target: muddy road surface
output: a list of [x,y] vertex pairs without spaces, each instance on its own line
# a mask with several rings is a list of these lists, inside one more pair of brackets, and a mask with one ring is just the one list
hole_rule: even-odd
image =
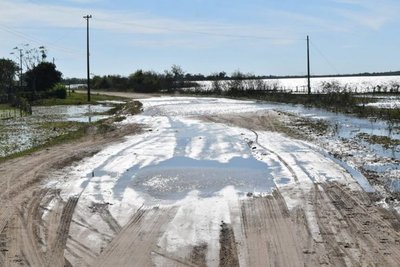
[[400,223],[398,214],[394,211],[383,208],[374,186],[355,168],[337,159],[310,141],[305,141],[284,133],[278,123],[283,115],[255,102],[208,98],[155,97],[141,100],[145,111],[116,124],[121,128],[142,124],[142,132],[125,132],[125,137],[85,141],[81,143],[59,146],[1,164],[0,249],[0,266],[322,266],[400,266]]

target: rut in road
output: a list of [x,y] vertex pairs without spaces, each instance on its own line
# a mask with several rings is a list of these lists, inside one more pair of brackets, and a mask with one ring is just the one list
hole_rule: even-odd
[[23,206],[16,209],[1,233],[0,237],[1,247],[0,259],[2,263],[0,266],[12,266],[16,263],[26,266],[63,266],[68,263],[65,261],[64,254],[68,237],[69,229],[73,214],[78,201],[78,197],[72,197],[64,204],[60,203],[55,205],[55,209],[47,212],[54,215],[47,225],[43,219],[43,215],[44,211],[43,206],[47,205],[50,201],[56,201],[61,202],[58,198],[58,192],[47,189],[34,191],[30,200],[25,202]]
[[70,226],[75,208],[78,202],[79,198],[77,197],[70,197],[64,207],[62,213],[58,227],[55,239],[53,244],[49,244],[50,251],[48,257],[47,266],[64,266],[65,262],[64,257],[64,251],[66,247]]

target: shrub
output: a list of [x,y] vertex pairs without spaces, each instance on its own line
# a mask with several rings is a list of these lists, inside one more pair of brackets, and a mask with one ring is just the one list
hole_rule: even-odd
[[65,86],[65,85],[59,83],[55,85],[54,85],[52,89],[48,92],[48,97],[53,98],[66,99],[67,95],[67,90]]

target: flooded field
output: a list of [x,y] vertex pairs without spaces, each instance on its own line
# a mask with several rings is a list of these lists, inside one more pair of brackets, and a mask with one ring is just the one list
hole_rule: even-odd
[[[352,76],[350,77],[337,77],[315,78],[311,78],[311,84],[312,92],[321,92],[324,83],[335,83],[349,91],[356,93],[375,92],[398,92],[400,88],[400,76]],[[281,78],[279,79],[264,79],[263,81],[267,84],[275,84],[279,90],[297,92],[307,92],[307,78]],[[202,81],[198,82],[204,90],[209,90],[212,86],[212,81]]]
[[[71,131],[75,131],[78,127],[76,123],[83,123],[94,122],[108,117],[105,115],[100,115],[113,107],[107,103],[103,105],[91,105],[69,106],[36,106],[32,108],[32,115],[24,116],[19,116],[19,112],[12,116],[0,120],[0,157],[2,157],[40,145],[53,138],[67,133]],[[69,127],[49,127],[56,122],[71,122]]]
[[[142,100],[143,113],[124,116],[124,120],[115,123],[116,128],[129,130],[125,134],[100,145],[91,139],[80,143],[67,144],[36,152],[23,158],[24,164],[13,159],[0,165],[5,177],[0,182],[0,202],[8,195],[16,207],[9,208],[11,202],[3,201],[0,209],[0,260],[5,263],[19,261],[39,266],[64,266],[131,266],[133,261],[138,266],[318,266],[370,265],[399,266],[400,260],[398,217],[399,205],[393,193],[398,186],[398,153],[389,158],[384,150],[389,144],[378,144],[390,137],[392,148],[398,148],[395,141],[399,139],[398,125],[389,125],[382,121],[363,119],[299,106],[216,98],[182,97],[153,97]],[[71,111],[60,109],[64,121],[83,116],[86,121],[88,109]],[[42,114],[51,113],[55,110],[36,110]],[[379,175],[367,176],[366,169]],[[139,125],[140,131],[130,131]]]

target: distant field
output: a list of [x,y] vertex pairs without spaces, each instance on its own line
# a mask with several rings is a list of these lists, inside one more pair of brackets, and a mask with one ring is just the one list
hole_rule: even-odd
[[[342,86],[347,86],[351,91],[356,92],[373,92],[373,89],[380,85],[382,91],[385,88],[389,88],[400,85],[400,76],[370,76],[366,77],[354,76],[352,77],[343,77],[321,78],[312,78],[311,83],[312,91],[315,92],[321,90],[323,82],[331,82],[336,81]],[[307,78],[286,78],[284,79],[263,79],[267,83],[277,83],[278,87],[283,90],[289,90],[301,92],[307,90]],[[211,81],[200,81],[199,84],[206,90],[211,88]]]

